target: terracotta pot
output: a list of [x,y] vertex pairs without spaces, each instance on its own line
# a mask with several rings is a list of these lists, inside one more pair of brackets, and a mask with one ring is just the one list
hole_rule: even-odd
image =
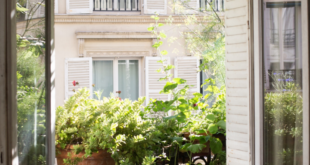
[[[97,153],[93,153],[92,156],[89,157],[83,160],[82,162],[78,163],[78,165],[114,165],[115,163],[111,156],[112,155],[105,150],[99,150],[99,152]],[[73,145],[70,146],[66,148],[68,149],[61,149],[57,147],[57,151],[58,151],[56,156],[57,160],[57,165],[64,165],[63,159],[67,159],[68,157],[67,155],[70,151],[71,153],[71,158],[77,158],[75,157],[81,158],[85,153],[86,152],[82,152],[76,155],[74,153]]]

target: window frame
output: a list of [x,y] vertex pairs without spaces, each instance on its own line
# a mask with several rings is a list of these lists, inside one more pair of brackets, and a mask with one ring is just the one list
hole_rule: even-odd
[[[118,85],[118,61],[121,60],[138,60],[138,70],[139,80],[138,97],[141,97],[142,95],[142,87],[141,83],[142,77],[142,70],[141,72],[142,64],[142,58],[136,57],[126,57],[108,58],[100,57],[96,57],[91,60],[93,61],[113,61],[113,94],[115,95],[119,88]],[[93,80],[91,80],[91,81],[93,85]],[[93,74],[93,71],[92,72]]]
[[[263,164],[264,160],[263,153],[263,144],[264,140],[263,131],[263,120],[264,116],[263,112],[264,102],[263,98],[264,94],[263,92],[264,88],[263,59],[263,36],[264,32],[263,25],[263,0],[253,1],[252,0],[252,4],[253,24],[253,28],[251,28],[251,33],[253,37],[251,46],[253,47],[251,58],[254,60],[254,67],[249,74],[254,74],[253,80],[251,84],[254,94],[254,98],[250,102],[253,106],[255,117],[253,122],[254,126],[254,135],[253,140],[254,146],[254,151],[253,155],[254,159],[253,164]],[[309,4],[307,0],[290,0],[293,1],[300,1],[302,4],[301,10],[302,22],[302,42],[303,74],[302,72],[303,80],[303,99],[304,97],[303,106],[303,164],[309,164],[309,143],[309,117],[309,56],[309,18],[308,14]],[[282,2],[285,0],[270,0],[270,2]]]

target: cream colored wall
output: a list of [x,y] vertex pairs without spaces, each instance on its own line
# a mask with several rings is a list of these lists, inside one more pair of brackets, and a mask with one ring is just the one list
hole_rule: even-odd
[[[145,32],[149,26],[150,23],[140,24],[135,24],[127,23],[129,24],[113,23],[59,23],[55,22],[55,33],[56,65],[56,106],[63,105],[65,98],[65,62],[65,58],[79,58],[78,49],[78,40],[76,36],[76,32],[80,31],[87,32],[99,32],[97,31],[106,32]],[[152,39],[85,39],[84,52],[89,50],[120,51],[132,50],[147,51],[152,52]],[[169,51],[169,56],[173,57],[180,56],[186,56],[186,48],[184,40],[181,35],[181,32],[187,30],[187,28],[183,28],[178,26],[174,24],[175,25],[167,25],[160,29],[165,31],[168,37],[177,37],[178,39],[173,43],[168,43],[166,40],[160,49],[165,50]],[[144,93],[145,89],[143,87],[142,96],[146,95]],[[144,80],[142,82],[142,86],[144,86]],[[142,75],[142,80],[144,78]]]

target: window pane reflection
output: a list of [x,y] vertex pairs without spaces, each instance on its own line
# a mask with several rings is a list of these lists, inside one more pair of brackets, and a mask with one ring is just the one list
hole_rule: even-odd
[[47,152],[46,143],[46,124],[45,101],[45,95],[46,91],[45,80],[45,0],[17,0],[17,58],[17,85],[18,125],[18,148],[19,164],[26,165],[39,165],[46,164],[46,158]]
[[264,9],[264,53],[263,57],[264,61],[264,143],[264,165],[297,165],[302,164],[302,120],[303,109],[302,105],[303,101],[302,94],[302,64],[301,41],[301,2],[270,2],[266,1]]
[[138,60],[119,60],[118,65],[118,71],[119,89],[121,92],[121,94],[119,96],[123,99],[129,99],[133,101],[138,100],[139,94],[139,69],[138,64],[139,66]]

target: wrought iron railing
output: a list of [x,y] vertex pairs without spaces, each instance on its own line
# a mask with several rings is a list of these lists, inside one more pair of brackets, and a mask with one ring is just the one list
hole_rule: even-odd
[[224,0],[199,0],[200,8],[202,11],[207,10],[214,10],[218,12],[219,11],[224,11],[225,7]]
[[139,4],[139,0],[94,0],[94,11],[139,11],[141,10]]

